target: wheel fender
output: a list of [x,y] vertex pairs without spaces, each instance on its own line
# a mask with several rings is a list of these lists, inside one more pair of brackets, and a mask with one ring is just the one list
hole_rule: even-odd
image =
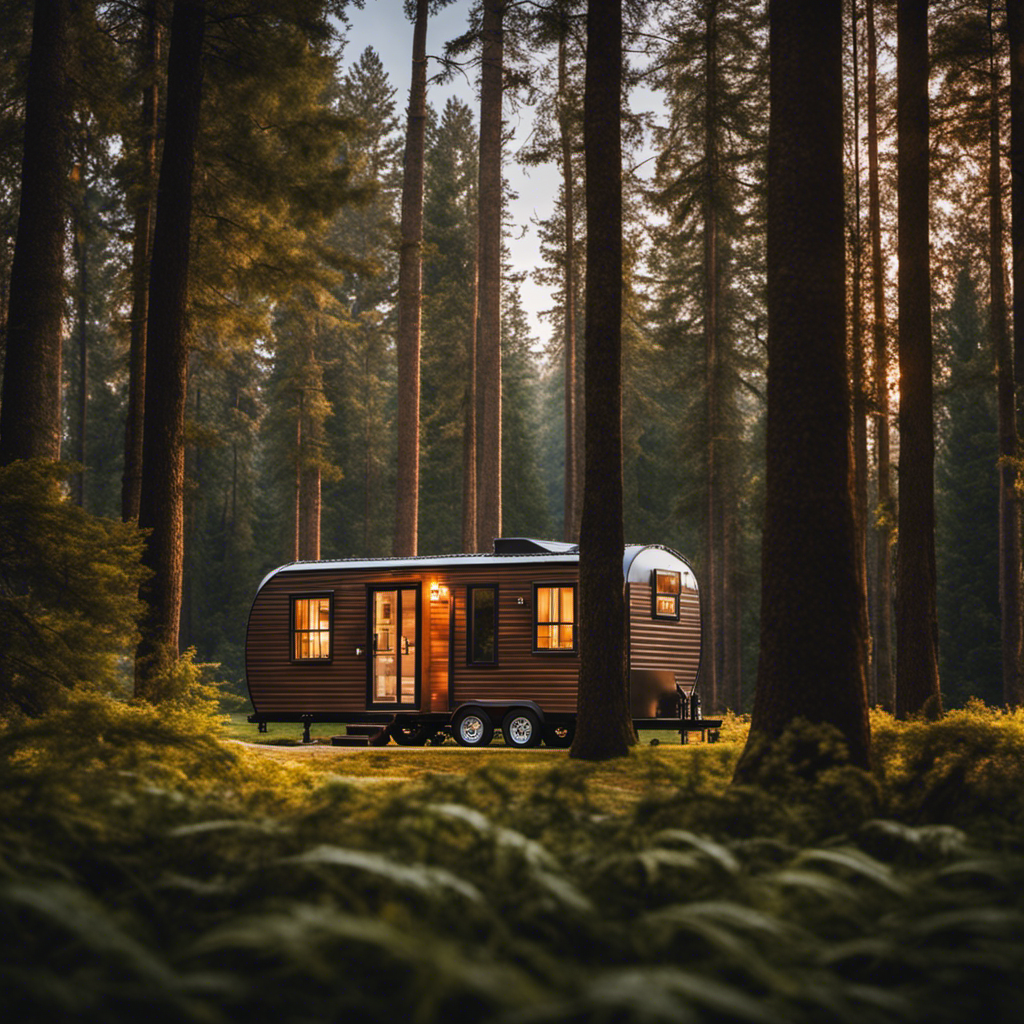
[[493,700],[473,700],[462,702],[453,709],[450,716],[450,721],[454,721],[457,715],[465,709],[474,709],[485,712],[498,724],[507,712],[517,708],[526,708],[533,712],[537,717],[542,728],[546,722],[543,710],[533,700],[509,700],[505,701]]

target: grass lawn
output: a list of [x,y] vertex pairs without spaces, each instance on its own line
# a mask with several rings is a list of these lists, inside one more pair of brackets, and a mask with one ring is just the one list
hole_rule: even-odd
[[[387,786],[421,782],[445,776],[465,777],[481,768],[509,776],[525,787],[568,760],[568,752],[543,746],[524,750],[504,747],[499,729],[491,746],[480,749],[463,748],[450,739],[442,746],[402,747],[392,743],[382,747],[338,747],[330,745],[330,736],[344,732],[344,726],[328,723],[312,727],[310,744],[302,744],[302,726],[295,723],[269,723],[265,734],[258,733],[255,725],[247,722],[245,712],[230,715],[227,728],[229,738],[260,746],[260,751],[246,752],[249,757],[269,758],[279,764],[293,764],[318,775],[361,786]],[[644,732],[630,758],[597,765],[579,765],[595,803],[606,811],[621,812],[643,799],[654,798],[676,787],[682,778],[694,771],[719,779],[723,788],[728,782],[744,736],[742,725],[734,724],[718,744],[699,743],[699,734],[694,734],[690,744],[682,745],[677,734],[666,732]]]

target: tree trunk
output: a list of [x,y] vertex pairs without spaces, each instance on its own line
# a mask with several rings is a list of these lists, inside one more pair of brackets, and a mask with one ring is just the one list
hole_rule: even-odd
[[[852,4],[852,36],[854,147],[854,222],[851,232],[851,244],[853,261],[852,276],[851,352],[852,356],[852,410],[853,478],[855,546],[859,584],[862,592],[862,604],[866,611],[868,598],[866,541],[867,535],[867,408],[864,358],[862,289],[863,275],[861,220],[860,127],[860,99],[858,53],[858,32],[856,4]],[[864,652],[870,664],[870,643]],[[870,668],[866,671],[870,679]]]
[[300,440],[298,452],[298,479],[297,559],[302,560],[319,560],[321,556],[322,466],[324,441],[323,390],[323,376],[316,359],[316,352],[319,348],[319,315],[314,318],[313,338],[306,352],[300,396]]
[[144,10],[139,59],[142,93],[140,120],[141,163],[135,203],[132,257],[132,306],[130,321],[129,388],[125,436],[125,451],[122,484],[122,517],[124,521],[138,520],[141,493],[144,397],[146,366],[146,331],[148,311],[149,267],[152,238],[159,104],[157,76],[160,61],[161,29],[156,13],[157,0],[149,0]]
[[294,452],[295,464],[293,495],[292,553],[291,560],[296,561],[300,560],[301,544],[302,496],[302,452],[304,409],[304,393],[300,388],[297,397]]
[[164,151],[161,166],[151,269],[147,346],[142,485],[139,524],[149,532],[142,561],[154,574],[141,589],[144,611],[136,660],[135,695],[151,700],[160,699],[160,678],[177,658],[182,589],[185,402],[188,364],[187,307],[192,210],[192,187],[202,90],[202,52],[205,23],[205,0],[176,0],[172,17]]
[[477,507],[478,503],[477,468],[478,459],[477,378],[478,286],[478,256],[474,253],[473,292],[470,322],[467,326],[467,378],[465,388],[465,402],[463,431],[462,532],[462,551],[467,552],[478,551]]
[[418,541],[420,373],[420,330],[421,324],[424,161],[426,114],[426,37],[429,6],[427,0],[417,0],[413,42],[412,71],[407,122],[402,199],[398,310],[398,399],[397,422],[398,457],[396,488],[396,521],[393,553],[398,556],[417,554]]
[[876,701],[892,711],[895,707],[895,680],[892,661],[893,641],[893,611],[891,545],[894,516],[890,478],[890,453],[888,356],[884,293],[885,279],[882,258],[880,214],[880,188],[878,140],[877,69],[877,49],[874,16],[874,0],[867,0],[868,94],[869,231],[871,246],[871,267],[873,306],[873,338],[875,417],[875,443],[878,509],[877,524],[877,561],[875,577],[875,601],[876,619],[873,630],[873,673]]
[[993,23],[993,0],[989,0],[987,14],[989,41],[989,162],[988,175],[989,211],[990,335],[996,364],[999,449],[999,573],[1003,694],[1004,703],[1014,707],[1021,689],[1021,660],[1022,656],[1020,510],[1016,489],[1017,471],[1014,463],[1017,453],[1017,437],[1013,356],[1007,321],[1007,307],[1003,258],[1003,215],[1000,158],[1000,139],[999,74],[996,57],[996,41]]
[[724,606],[722,612],[723,656],[719,708],[731,708],[739,713],[742,709],[741,652],[741,605],[739,595],[739,525],[737,516],[734,488],[729,486],[728,511],[723,523],[723,553],[722,566],[724,577]]
[[[1017,384],[1024,383],[1024,5],[1014,0],[1008,0],[1006,7],[1010,55],[1010,125],[1012,280],[1013,304],[1013,347],[1014,379]],[[1024,701],[1024,692],[1019,692],[1013,702],[1014,706]]]
[[624,756],[634,741],[625,673],[625,614],[623,572],[622,390],[621,385],[622,296],[622,205],[621,136],[622,18],[620,2],[590,0],[588,6],[584,120],[585,171],[586,175],[587,280],[585,320],[586,395],[584,489],[580,538],[579,677],[577,727],[570,753],[571,757],[593,760]]
[[842,0],[806,0],[770,4],[770,117],[768,157],[767,252],[768,355],[765,522],[762,543],[762,611],[760,657],[750,737],[737,768],[738,779],[755,775],[762,755],[795,718],[834,725],[844,735],[853,764],[868,766],[869,740],[864,667],[866,625],[856,562],[851,485],[850,405],[845,340],[842,23]]
[[67,67],[68,63],[70,0],[35,0],[26,97],[19,215],[11,269],[2,400],[0,407],[0,466],[24,458],[60,459],[61,440],[61,340],[63,319],[65,219],[67,211],[68,183],[67,119],[69,107]]
[[503,21],[505,6],[504,0],[485,0],[482,25],[483,41],[481,81],[480,147],[479,151],[478,276],[479,327],[477,341],[478,456],[477,495],[478,550],[490,551],[495,538],[501,536],[502,520],[501,466],[502,461],[501,398],[501,270]]
[[719,420],[721,383],[718,314],[719,310],[718,227],[716,189],[718,181],[717,98],[717,1],[709,0],[704,6],[705,62],[703,233],[703,279],[705,371],[704,389],[706,442],[705,549],[703,589],[708,598],[704,607],[704,632],[709,648],[703,663],[701,682],[703,699],[707,707],[717,709],[720,705],[719,687],[723,655],[724,598],[721,525],[722,518],[718,445],[721,431]]
[[564,472],[563,539],[571,542],[578,537],[579,497],[579,465],[577,457],[576,345],[575,270],[575,222],[574,179],[572,163],[571,111],[568,89],[567,57],[568,31],[567,24],[558,44],[558,122],[560,138],[564,219],[564,270],[563,277],[564,299],[563,315],[564,417]]
[[[77,272],[77,285],[75,290],[76,330],[79,384],[76,450],[75,456],[80,468],[74,478],[74,500],[79,507],[85,508],[88,419],[88,375],[89,371],[88,334],[88,298],[89,294],[87,237],[88,229],[88,192],[86,159],[85,155],[75,170],[80,183],[80,194],[74,214],[72,253]],[[83,139],[83,150],[87,152],[89,143]]]
[[929,248],[928,53],[927,0],[900,0],[897,11],[898,252],[900,403],[899,508],[896,596],[897,658],[896,714],[903,718],[928,706],[936,714],[940,709],[937,640],[934,489],[934,442]]

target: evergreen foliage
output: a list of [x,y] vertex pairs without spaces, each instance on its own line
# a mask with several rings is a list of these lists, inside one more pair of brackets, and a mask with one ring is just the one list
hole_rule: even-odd
[[74,1017],[84,1021],[310,1021],[355,1016],[362,1020],[570,1021],[897,1022],[1017,1019],[1023,1007],[1018,978],[1024,963],[1022,881],[1024,721],[974,705],[937,723],[874,716],[879,756],[874,776],[845,765],[842,744],[825,728],[796,725],[757,786],[727,786],[739,746],[640,749],[614,765],[559,763],[518,769],[521,752],[488,755],[486,763],[464,775],[446,772],[413,784],[357,785],[331,772],[352,755],[338,753],[326,770],[223,744],[220,726],[205,710],[140,706],[84,694],[39,719],[0,730],[0,920],[3,924],[0,1006],[11,1020]]
[[973,694],[995,706],[1002,697],[998,580],[998,494],[996,417],[994,403],[992,352],[984,346],[985,330],[974,281],[968,268],[959,273],[951,307],[939,320],[938,337],[950,369],[942,404],[944,408],[937,462],[937,542],[940,669],[944,696],[959,707]]
[[126,683],[125,654],[134,640],[139,609],[137,594],[143,574],[140,564],[141,538],[135,526],[116,520],[94,517],[69,501],[63,492],[69,467],[54,463],[34,460],[14,463],[0,470],[0,716],[20,712],[36,715],[57,702],[67,688],[85,687],[103,692],[122,692]]

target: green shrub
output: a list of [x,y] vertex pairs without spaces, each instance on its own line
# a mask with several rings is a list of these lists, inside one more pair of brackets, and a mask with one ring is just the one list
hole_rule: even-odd
[[137,595],[144,572],[140,564],[141,536],[134,525],[89,515],[66,498],[64,485],[68,467],[43,461],[29,461],[0,468],[0,715],[15,713],[39,714],[68,688],[86,686],[107,692],[123,691],[131,678],[131,660],[139,611]]
[[1024,710],[994,710],[973,699],[964,709],[948,711],[937,723],[917,719],[902,723],[880,713],[872,718],[875,766],[886,789],[886,800],[892,817],[913,824],[953,824],[973,834],[1024,844]]

